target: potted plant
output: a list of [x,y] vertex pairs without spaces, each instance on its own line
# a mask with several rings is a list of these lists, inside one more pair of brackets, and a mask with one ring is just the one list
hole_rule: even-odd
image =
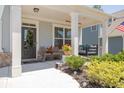
[[70,45],[64,44],[66,45],[63,45],[62,49],[64,53],[64,55],[71,55],[72,47]]
[[64,53],[64,56],[63,54],[62,59],[63,63],[65,63],[65,58],[71,55],[72,47],[70,45],[64,44],[66,45],[63,45],[62,49]]

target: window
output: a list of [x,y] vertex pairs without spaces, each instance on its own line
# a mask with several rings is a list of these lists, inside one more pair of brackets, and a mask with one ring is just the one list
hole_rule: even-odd
[[56,46],[60,48],[61,49],[64,44],[68,44],[71,45],[71,29],[67,28],[59,27],[54,27],[54,46]]
[[71,29],[65,28],[65,39],[64,44],[72,45],[71,44]]
[[91,27],[92,32],[93,31],[97,31],[97,26],[95,25]]
[[69,29],[65,28],[65,38],[69,38],[70,40],[71,36],[71,29]]
[[62,40],[63,36],[63,28],[61,28],[55,27],[55,38],[61,38]]

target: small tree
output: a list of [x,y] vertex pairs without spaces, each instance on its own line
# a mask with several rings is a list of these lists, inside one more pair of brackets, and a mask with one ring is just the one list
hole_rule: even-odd
[[101,11],[103,11],[102,6],[100,5],[95,5],[92,7]]

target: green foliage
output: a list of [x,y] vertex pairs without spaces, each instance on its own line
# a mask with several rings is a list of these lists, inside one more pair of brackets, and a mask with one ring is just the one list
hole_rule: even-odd
[[124,61],[124,51],[121,52],[115,55],[113,54],[106,54],[102,56],[98,57],[99,56],[95,56],[91,57],[91,62],[97,60],[100,62],[105,61],[114,61],[115,62]]
[[95,5],[92,7],[101,11],[103,11],[102,6],[100,5]]
[[62,46],[62,50],[65,51],[71,51],[72,49],[73,48],[69,45],[66,44]]
[[91,62],[96,60],[99,61],[100,61],[100,57],[98,56],[91,56],[90,59]]
[[82,66],[85,62],[83,58],[79,56],[73,56],[75,55],[67,57],[66,56],[65,62],[66,60],[66,63],[71,69],[76,70],[80,69],[81,66],[82,68]]
[[29,47],[33,47],[33,33],[30,31],[28,31],[27,36],[27,42],[29,46]]
[[120,52],[119,54],[115,55],[115,61],[124,61],[124,51]]
[[94,61],[90,63],[92,64],[89,64],[88,67],[87,72],[88,78],[90,81],[90,82],[100,85],[104,87],[113,87],[124,88],[124,62],[116,62],[108,61],[100,62],[97,60]]

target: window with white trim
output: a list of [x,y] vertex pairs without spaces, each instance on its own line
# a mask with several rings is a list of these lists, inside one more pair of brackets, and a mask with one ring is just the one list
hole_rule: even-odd
[[71,29],[70,28],[58,27],[54,27],[54,46],[56,46],[60,48],[61,49],[64,44],[72,45],[71,44]]

